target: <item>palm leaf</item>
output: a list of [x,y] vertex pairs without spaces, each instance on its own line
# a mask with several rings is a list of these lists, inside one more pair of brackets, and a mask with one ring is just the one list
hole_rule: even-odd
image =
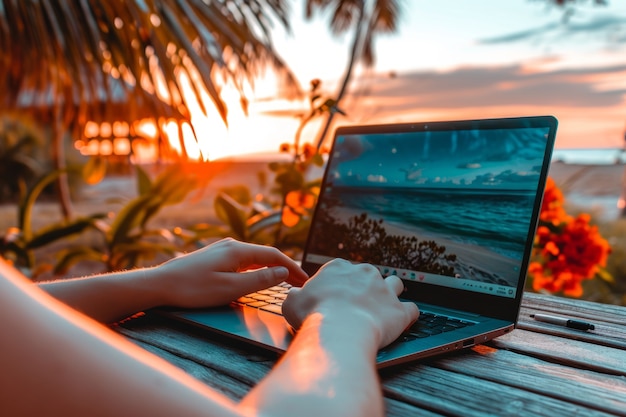
[[[244,2],[232,0],[109,0],[78,0],[63,2],[48,0],[0,0],[0,77],[5,83],[0,104],[0,111],[16,109],[39,116],[44,121],[61,120],[63,129],[76,135],[83,131],[87,121],[107,121],[169,118],[173,117],[180,121],[189,121],[190,117],[178,73],[182,71],[199,76],[199,84],[191,87],[198,100],[201,91],[207,91],[215,109],[225,121],[227,110],[221,96],[216,74],[227,76],[240,91],[243,106],[246,102],[241,82],[246,79],[252,83],[260,68],[270,64],[281,71],[287,84],[299,91],[295,78],[273,49],[271,42],[271,25],[277,22],[288,29],[288,9],[286,0],[259,0]],[[228,61],[224,52],[229,49]],[[197,100],[201,106],[208,104]]]

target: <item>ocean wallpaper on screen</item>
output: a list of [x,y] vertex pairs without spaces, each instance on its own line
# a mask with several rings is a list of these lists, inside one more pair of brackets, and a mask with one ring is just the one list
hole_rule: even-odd
[[344,136],[336,139],[318,215],[325,232],[312,234],[323,237],[312,242],[313,251],[320,254],[374,263],[372,257],[381,264],[512,286],[516,284],[529,232],[530,223],[545,153],[547,129],[541,128],[509,129],[403,133],[378,135]]

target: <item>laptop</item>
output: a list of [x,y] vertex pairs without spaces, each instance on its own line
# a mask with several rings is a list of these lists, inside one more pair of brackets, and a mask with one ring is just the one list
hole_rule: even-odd
[[[551,116],[355,126],[339,127],[335,132],[302,260],[302,268],[312,276],[324,263],[336,258],[375,265],[383,276],[396,275],[402,279],[406,288],[400,299],[417,303],[421,313],[419,320],[393,343],[377,352],[377,365],[381,368],[473,346],[510,332],[516,325],[544,189],[555,139],[557,120]],[[280,304],[287,294],[289,286],[279,286],[240,298],[226,307],[192,310],[169,310],[167,314],[179,320],[279,352],[285,352],[294,334],[280,313]]]

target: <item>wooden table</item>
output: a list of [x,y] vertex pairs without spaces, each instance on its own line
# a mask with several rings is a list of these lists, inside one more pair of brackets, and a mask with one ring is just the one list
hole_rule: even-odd
[[[626,415],[626,308],[558,297],[527,293],[524,298],[518,329],[491,342],[464,351],[380,371],[388,416],[585,416]],[[121,324],[115,329],[151,352],[167,360],[235,400],[241,399],[254,385],[268,373],[278,358],[274,354],[149,313]],[[583,319],[595,323],[595,330],[586,332],[535,321],[529,315],[538,311]]]

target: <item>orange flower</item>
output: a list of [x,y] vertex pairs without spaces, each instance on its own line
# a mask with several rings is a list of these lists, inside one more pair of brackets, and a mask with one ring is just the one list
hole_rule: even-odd
[[302,191],[297,190],[288,193],[285,199],[285,206],[282,215],[282,221],[285,226],[292,227],[298,223],[301,217],[307,214],[314,206],[316,202],[316,197],[314,194],[302,192]]
[[305,159],[309,159],[313,157],[317,152],[317,148],[309,143],[307,143],[303,145],[303,148],[302,153]]
[[579,297],[583,294],[582,281],[594,278],[601,268],[605,267],[611,249],[609,244],[599,233],[597,227],[590,224],[590,216],[586,214],[581,214],[574,218],[566,213],[563,207],[564,199],[562,194],[551,178],[547,183],[540,215],[539,225],[535,237],[535,246],[533,252],[533,260],[529,266],[528,272],[533,281],[533,289],[537,291],[562,292],[567,296]]
[[564,202],[564,198],[562,192],[556,185],[552,178],[547,178],[546,187],[544,192],[544,196],[540,213],[540,221],[548,222],[557,225],[563,221],[567,221],[571,218],[567,214],[563,206]]

